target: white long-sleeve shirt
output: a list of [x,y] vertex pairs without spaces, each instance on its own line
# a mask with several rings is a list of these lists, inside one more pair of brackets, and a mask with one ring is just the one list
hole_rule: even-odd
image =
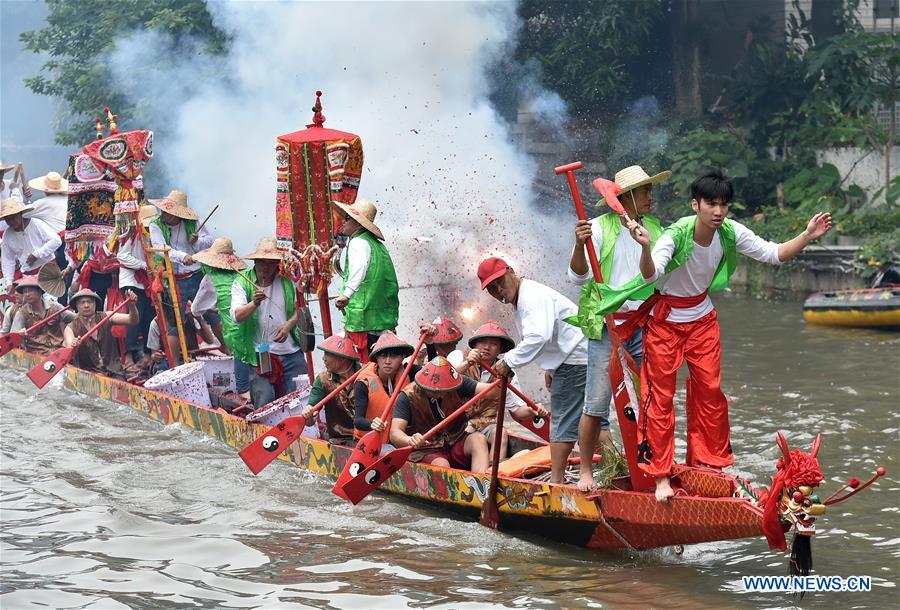
[[173,265],[173,272],[179,275],[192,273],[200,269],[200,263],[195,263],[191,265],[184,265],[183,261],[186,256],[194,254],[211,246],[212,238],[205,226],[201,228],[195,243],[191,244],[185,229],[184,222],[180,222],[170,228],[170,242],[166,243],[161,229],[153,223],[149,226],[152,248],[170,247],[169,255]]
[[[674,241],[667,235],[663,234],[657,241],[652,252],[655,274],[646,281],[656,281],[657,288],[661,294],[685,297],[699,295],[708,289],[724,253],[718,231],[715,231],[709,246],[701,246],[694,241],[690,257],[684,265],[666,274],[665,269],[672,257],[675,246]],[[779,244],[765,240],[740,223],[732,220],[734,226],[737,252],[764,263],[779,265],[778,248]],[[708,314],[714,307],[708,295],[700,305],[689,308],[672,308],[667,321],[681,323],[694,321]]]
[[[616,288],[620,287],[636,277],[640,272],[640,261],[642,248],[631,236],[629,232],[622,226],[617,237],[614,248],[612,266],[609,278],[602,278],[611,287]],[[603,233],[597,217],[591,221],[592,229],[592,239],[597,257],[599,262],[603,244]],[[569,267],[567,271],[567,276],[574,284],[583,285],[589,281],[594,281],[590,266],[584,275],[577,274]],[[634,311],[640,307],[642,301],[628,300],[620,307],[619,312],[625,312]],[[624,320],[618,320],[616,324],[624,322]]]
[[368,241],[357,237],[349,240],[348,245],[344,248],[343,259],[341,265],[343,269],[349,269],[346,283],[341,294],[349,298],[358,290],[366,275],[371,259],[371,247]]
[[199,316],[208,311],[217,309],[217,301],[218,297],[215,286],[210,276],[205,275],[201,281],[197,292],[191,304],[191,313],[195,316]]
[[67,210],[67,202],[68,198],[66,194],[62,194],[52,193],[39,200],[33,202],[34,208],[23,215],[27,218],[38,218],[44,221],[57,233],[65,230]]
[[[10,229],[5,230],[2,246],[2,267],[3,277],[13,278],[17,261],[23,273],[35,270],[54,259],[55,251],[62,243],[61,238],[47,223],[37,218],[29,219],[27,225],[21,232]],[[30,264],[26,261],[29,255],[34,255],[36,260]]]
[[129,287],[143,288],[142,284],[138,282],[135,276],[136,271],[147,269],[144,251],[141,238],[138,236],[133,239],[129,239],[120,243],[116,257],[120,264],[119,273],[119,282],[120,288]]
[[[255,340],[255,344],[268,343],[271,353],[278,355],[292,354],[300,349],[290,334],[284,342],[280,343],[275,342],[274,336],[278,328],[287,322],[287,318],[284,292],[280,278],[276,277],[272,285],[262,289],[265,293],[267,298],[263,300],[257,310],[258,322]],[[238,279],[232,283],[230,316],[237,323],[236,310],[247,304],[248,300],[244,288]]]
[[522,338],[516,347],[506,353],[503,359],[511,368],[517,369],[533,362],[541,369],[547,371],[554,371],[562,364],[587,365],[587,339],[579,328],[564,321],[567,317],[577,315],[577,306],[562,294],[538,282],[523,278],[519,287],[517,302],[513,309],[515,324]]

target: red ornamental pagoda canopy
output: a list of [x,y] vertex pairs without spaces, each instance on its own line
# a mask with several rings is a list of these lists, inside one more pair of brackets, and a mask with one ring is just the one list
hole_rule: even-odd
[[313,122],[305,129],[276,137],[276,152],[277,191],[276,196],[276,237],[280,248],[302,250],[311,245],[317,245],[326,250],[333,245],[340,215],[333,202],[352,204],[357,196],[363,163],[363,150],[360,136],[347,132],[325,128],[320,99],[321,91],[317,91]]

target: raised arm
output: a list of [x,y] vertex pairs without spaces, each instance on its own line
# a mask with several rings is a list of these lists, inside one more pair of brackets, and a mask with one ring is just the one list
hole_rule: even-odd
[[815,214],[809,221],[805,230],[791,240],[778,245],[778,257],[780,262],[784,262],[791,259],[798,254],[813,241],[829,232],[832,227],[832,218],[829,212]]

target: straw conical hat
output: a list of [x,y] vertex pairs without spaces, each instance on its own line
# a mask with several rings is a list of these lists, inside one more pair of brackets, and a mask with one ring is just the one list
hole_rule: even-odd
[[142,205],[139,211],[139,215],[141,223],[145,226],[149,226],[154,219],[158,216],[158,211],[156,207],[152,205]]
[[277,249],[276,240],[271,237],[264,237],[259,242],[255,251],[242,257],[242,258],[250,260],[282,260],[281,252]]
[[441,315],[432,324],[436,327],[437,333],[432,340],[433,344],[454,344],[458,342],[462,339],[463,334],[454,321]]
[[331,335],[320,344],[318,348],[327,353],[340,357],[356,361],[360,360],[360,355],[354,343],[347,338],[337,335]]
[[380,335],[370,352],[370,360],[374,360],[376,354],[389,349],[394,349],[403,351],[405,356],[412,355],[415,350],[413,346],[399,338],[392,331],[387,331]]
[[615,174],[614,181],[623,193],[647,184],[654,184],[666,180],[672,176],[672,172],[667,170],[650,177],[642,167],[635,165],[624,168]]
[[7,165],[1,161],[0,162],[0,171],[4,171],[16,167],[13,165]]
[[380,229],[375,225],[374,220],[377,214],[377,208],[373,203],[365,199],[357,199],[355,203],[351,205],[336,201],[333,203],[337,206],[366,229],[372,233],[379,239],[383,241],[384,237]]
[[56,172],[49,172],[47,175],[30,180],[28,183],[31,188],[47,193],[68,193],[68,181],[62,178],[60,174]]
[[11,197],[1,202],[0,207],[0,219],[5,218],[20,213],[26,212],[33,209],[34,205],[24,205],[15,197]]
[[422,368],[415,376],[415,381],[418,386],[425,390],[433,392],[447,392],[455,390],[462,385],[462,379],[460,375],[452,365],[445,358],[438,356]]
[[188,206],[188,198],[185,192],[177,190],[173,190],[164,199],[151,200],[151,203],[161,210],[179,218],[187,220],[197,220],[198,216],[195,211]]
[[70,299],[70,302],[72,305],[77,307],[78,300],[83,297],[89,297],[93,298],[96,302],[97,310],[101,310],[103,307],[103,301],[97,293],[89,289],[82,289],[74,294]]
[[476,330],[468,342],[470,347],[474,347],[474,343],[480,339],[489,338],[495,338],[501,341],[501,353],[511,350],[515,347],[515,342],[505,330],[496,321],[490,320]]
[[219,269],[232,270],[238,270],[246,268],[246,264],[235,253],[231,239],[220,237],[215,239],[210,247],[195,254],[191,257],[196,261]]
[[15,284],[15,290],[19,293],[23,292],[24,288],[30,287],[39,289],[43,292],[47,292],[40,284],[38,278],[32,275],[33,276],[26,276],[18,280]]
[[66,291],[65,282],[60,269],[55,261],[50,261],[41,267],[37,276],[37,281],[42,289],[53,297],[61,297]]

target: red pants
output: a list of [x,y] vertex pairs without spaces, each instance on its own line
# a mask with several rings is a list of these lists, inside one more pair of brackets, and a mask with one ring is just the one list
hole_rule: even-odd
[[675,420],[673,400],[676,386],[677,370],[686,359],[690,375],[687,383],[686,417],[687,421],[687,447],[686,464],[693,466],[702,464],[718,467],[730,466],[734,460],[731,448],[727,401],[721,389],[720,340],[717,312],[714,310],[701,319],[686,323],[671,323],[652,317],[644,329],[641,377],[642,409],[639,428],[639,465],[650,476],[666,476],[670,474],[674,461],[674,440]]
[[360,356],[360,364],[365,364],[369,362],[369,336],[367,332],[357,332],[345,331],[347,338],[356,346]]

